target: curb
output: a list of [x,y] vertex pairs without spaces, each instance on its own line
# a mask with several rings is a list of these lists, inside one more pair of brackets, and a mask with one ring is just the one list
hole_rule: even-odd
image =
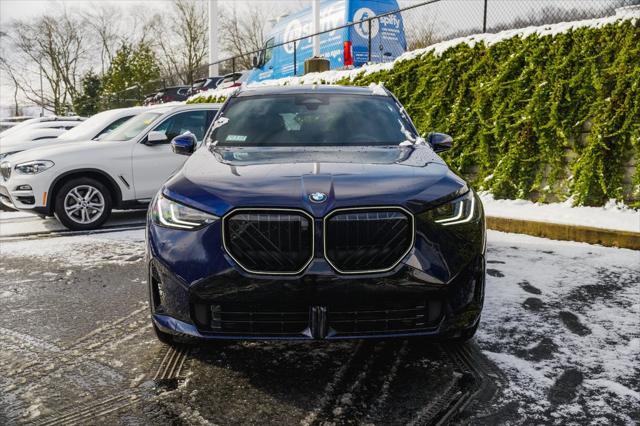
[[486,216],[486,222],[487,228],[498,231],[524,234],[557,240],[583,242],[591,244],[598,244],[604,246],[640,250],[640,233],[627,231],[603,229],[584,226],[550,223],[498,217],[492,217]]

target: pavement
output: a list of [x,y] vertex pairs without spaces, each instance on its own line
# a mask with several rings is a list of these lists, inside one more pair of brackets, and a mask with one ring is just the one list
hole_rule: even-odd
[[[239,342],[170,348],[157,341],[150,327],[144,267],[144,230],[136,228],[143,216],[139,213],[117,215],[119,228],[95,235],[64,234],[50,229],[48,234],[38,227],[25,228],[3,212],[0,219],[0,335],[0,424],[431,424],[436,418],[457,424],[558,424],[562,423],[633,424],[640,422],[640,252],[489,231],[488,236],[488,278],[485,308],[477,339],[461,348],[414,340],[294,343]],[[472,387],[468,400],[452,409],[456,398]]]

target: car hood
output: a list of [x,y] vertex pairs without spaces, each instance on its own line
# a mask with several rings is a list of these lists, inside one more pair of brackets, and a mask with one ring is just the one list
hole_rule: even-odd
[[[166,183],[163,192],[168,197],[219,216],[236,207],[281,207],[305,209],[318,217],[335,208],[359,206],[400,205],[413,211],[421,211],[428,205],[444,198],[464,187],[466,183],[454,174],[434,151],[427,145],[410,146],[337,148],[235,148],[204,147],[196,151],[179,173]],[[309,195],[315,192],[322,192],[327,195],[327,201],[320,203],[311,202]]]
[[30,143],[2,146],[2,153],[6,152],[21,151],[6,158],[6,160],[14,164],[27,161],[38,160],[55,160],[58,156],[63,156],[70,152],[91,150],[102,147],[101,142],[91,140],[83,141],[61,141],[54,139],[51,142],[47,141],[45,146],[40,145],[33,147]]

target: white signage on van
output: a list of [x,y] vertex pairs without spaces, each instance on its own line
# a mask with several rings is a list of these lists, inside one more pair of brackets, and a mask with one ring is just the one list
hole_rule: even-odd
[[[283,35],[283,42],[286,43],[283,47],[288,54],[293,54],[294,48],[294,44],[290,41],[313,34],[312,33],[312,23],[310,13],[302,19],[292,19],[286,26]],[[344,24],[345,6],[345,0],[333,3],[327,7],[321,8],[320,15],[320,31],[326,31],[335,28]],[[328,34],[333,35],[335,31]],[[308,42],[311,43],[310,38]],[[301,41],[307,42],[307,40]]]
[[[371,20],[371,38],[375,38],[378,34],[381,26],[382,24],[383,38],[386,31],[392,33],[400,29],[401,23],[400,17],[396,14],[392,14],[379,17],[379,18]],[[364,7],[359,9],[354,13],[353,22],[355,22],[354,28],[359,36],[366,39],[369,35],[369,21],[362,21],[376,16],[375,12],[369,8]]]
[[[354,27],[358,35],[363,38],[368,38],[369,32],[369,22],[364,20],[376,16],[374,11],[369,8],[364,7],[359,9],[354,13],[353,20],[356,23]],[[379,20],[371,20],[371,37],[373,38],[377,36],[379,29]]]

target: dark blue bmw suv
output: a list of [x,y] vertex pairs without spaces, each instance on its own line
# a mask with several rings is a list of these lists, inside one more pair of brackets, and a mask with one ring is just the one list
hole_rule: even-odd
[[433,132],[423,139],[396,98],[381,86],[363,87],[312,86],[241,89],[227,100],[205,137],[205,142],[197,151],[195,139],[187,133],[171,142],[175,153],[192,155],[181,170],[164,185],[150,206],[147,227],[147,255],[152,322],[159,339],[167,343],[189,339],[336,339],[411,336],[433,337],[463,341],[472,337],[478,327],[484,296],[485,272],[485,222],[480,198],[435,153],[451,147],[451,137]]

